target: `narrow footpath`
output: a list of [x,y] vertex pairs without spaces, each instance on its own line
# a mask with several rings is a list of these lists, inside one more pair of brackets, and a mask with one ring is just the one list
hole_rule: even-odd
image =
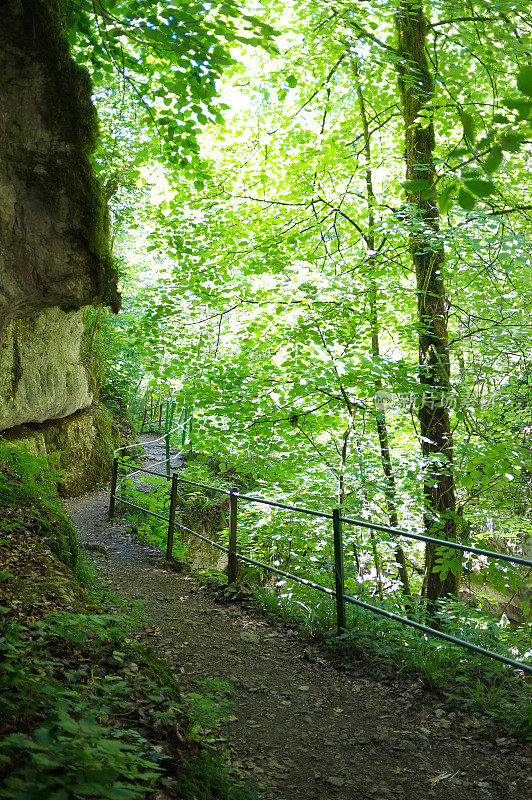
[[[221,725],[220,743],[228,762],[250,778],[270,798],[281,800],[393,800],[400,798],[411,800],[524,800],[532,795],[531,749],[510,737],[485,737],[475,716],[453,710],[446,699],[427,691],[418,681],[399,679],[394,683],[384,683],[364,674],[364,663],[353,664],[341,671],[331,666],[319,646],[309,646],[284,629],[277,628],[237,604],[221,605],[197,579],[167,570],[163,553],[129,536],[125,522],[107,522],[108,494],[102,490],[70,501],[67,508],[105,585],[127,600],[142,599],[148,620],[144,635],[151,646],[172,664],[184,692],[202,691],[205,680],[228,681],[235,687],[231,697],[235,704],[227,721]],[[147,447],[152,462],[158,460],[159,449]]]

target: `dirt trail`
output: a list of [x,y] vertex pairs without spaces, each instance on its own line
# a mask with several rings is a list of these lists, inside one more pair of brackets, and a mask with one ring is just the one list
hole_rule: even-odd
[[[237,605],[220,605],[197,580],[167,570],[163,554],[127,535],[123,522],[107,523],[108,494],[98,491],[69,502],[69,510],[83,543],[103,545],[109,555],[88,551],[105,583],[123,598],[144,600],[144,610],[151,623],[145,634],[151,645],[172,664],[185,692],[201,689],[202,682],[212,678],[233,683],[235,707],[229,721],[221,726],[227,760],[279,800],[394,800],[398,797],[413,800],[520,800],[532,796],[530,753],[526,746],[506,737],[485,739],[474,716],[451,710],[445,701],[412,681],[389,685],[364,675],[364,664],[353,664],[344,672],[331,667],[318,647],[308,647],[289,632],[275,628]],[[152,462],[162,457],[160,448],[149,448]]]

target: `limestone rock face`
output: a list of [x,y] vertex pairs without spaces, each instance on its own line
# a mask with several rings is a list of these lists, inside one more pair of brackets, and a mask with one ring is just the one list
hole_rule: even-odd
[[71,309],[103,301],[117,308],[118,302],[115,277],[108,252],[106,207],[90,161],[98,133],[96,113],[91,103],[91,86],[87,73],[72,60],[64,33],[61,0],[26,0],[2,4],[0,31],[0,252],[0,331],[11,319],[32,316],[51,305]]
[[93,401],[90,379],[79,357],[83,328],[81,307],[104,303],[117,311],[119,306],[116,277],[109,254],[107,208],[91,163],[99,132],[96,113],[91,101],[92,88],[88,73],[73,61],[65,33],[65,16],[71,5],[60,0],[7,0],[0,4],[0,430],[11,441],[26,441],[39,455],[54,455],[64,473],[59,486],[65,494],[81,492],[107,477],[115,445],[112,423],[101,407],[87,410]]
[[76,496],[105,481],[110,477],[114,449],[120,445],[120,438],[118,430],[107,411],[100,407],[92,407],[90,410],[76,413],[64,419],[45,423],[38,426],[22,426],[8,431],[5,436],[8,441],[28,448],[33,455],[52,457],[51,464],[56,458],[56,465],[59,471],[58,490],[64,496]]
[[80,361],[80,351],[83,328],[82,311],[66,313],[57,308],[45,310],[37,317],[18,320],[10,323],[0,337],[0,430],[28,423],[38,423],[68,416],[79,410],[89,408],[93,399],[87,372]]

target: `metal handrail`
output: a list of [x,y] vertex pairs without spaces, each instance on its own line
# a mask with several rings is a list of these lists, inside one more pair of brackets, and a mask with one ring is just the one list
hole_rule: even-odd
[[[309,579],[303,578],[241,554],[236,549],[236,529],[230,530],[236,523],[231,521],[231,503],[239,499],[303,513],[333,521],[336,528],[335,535],[339,532],[341,546],[341,522],[410,538],[489,557],[521,564],[532,568],[532,561],[450,541],[425,536],[363,520],[340,517],[338,509],[331,514],[325,513],[242,494],[235,490],[228,491],[211,485],[198,483],[182,479],[174,472],[172,476],[172,494],[168,518],[125,500],[115,494],[118,458],[115,458],[110,500],[110,516],[112,516],[115,500],[142,511],[150,515],[168,522],[168,536],[167,557],[170,557],[173,543],[173,526],[179,527],[216,548],[243,562],[266,570],[280,576],[323,592],[336,599],[337,611],[346,602],[418,630],[426,634],[455,644],[478,654],[483,655],[532,675],[532,666],[512,659],[473,643],[361,600],[345,593],[343,587],[343,566],[336,564],[335,568],[337,592]],[[212,490],[230,496],[229,548],[222,545],[175,521],[175,490],[179,482]],[[338,623],[339,633],[345,633],[345,624]],[[231,584],[234,579],[229,568],[228,579]],[[152,473],[160,477],[166,477],[156,473]],[[339,570],[342,574],[339,583]]]
[[[163,477],[162,473],[147,469],[136,466],[134,470],[127,475],[131,476],[141,472],[154,475],[154,476]],[[163,464],[168,464],[168,460],[169,462],[177,459],[181,456],[181,450],[180,452],[172,456],[167,460],[166,458],[158,462],[156,462],[151,466],[157,466]],[[168,474],[165,478],[169,479]],[[121,463],[124,464],[123,460]]]
[[[144,443],[150,445],[154,444],[157,442],[164,440],[178,430],[183,430],[185,426],[177,425],[169,431],[156,439]],[[143,445],[141,443],[132,443],[134,444],[119,447],[114,450],[114,457],[116,458],[119,453],[129,449],[136,448]],[[187,421],[187,425],[190,423]]]
[[287,510],[291,510],[297,512],[324,519],[332,520],[333,516],[331,514],[301,507],[294,506],[273,501],[266,499],[245,495],[237,494],[237,498],[262,504]]
[[[478,554],[527,566],[532,568],[532,561],[519,557],[462,544],[462,543],[416,534],[405,530],[369,522],[363,519],[355,519],[344,517],[340,517],[341,522],[366,528],[435,544],[440,546]],[[323,512],[318,512],[314,510],[280,503],[261,498],[236,493],[236,496],[240,499],[298,512],[332,521],[334,515]]]
[[219,487],[215,487],[210,485],[191,481],[178,477],[179,482],[196,487],[203,488],[223,494],[230,495],[229,491]]
[[446,540],[414,533],[400,529],[394,528],[376,523],[371,523],[366,520],[360,519],[355,519],[340,517],[341,521],[350,524],[358,526],[388,533],[438,545],[438,546],[447,547],[465,552],[471,552],[476,554],[520,564],[525,566],[532,567],[532,561],[519,557],[462,544],[463,543]]

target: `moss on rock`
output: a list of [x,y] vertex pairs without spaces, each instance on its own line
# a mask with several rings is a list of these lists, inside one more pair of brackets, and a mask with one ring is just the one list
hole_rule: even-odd
[[84,309],[83,320],[84,325],[82,337],[80,353],[81,361],[86,371],[90,388],[95,400],[99,399],[100,393],[104,378],[104,373],[101,350],[101,306],[98,310],[91,308]]
[[111,473],[114,451],[120,444],[120,435],[117,427],[108,411],[102,406],[97,405],[88,410],[76,413],[63,419],[55,420],[34,426],[23,426],[6,432],[6,438],[12,445],[21,445],[35,456],[49,456],[56,467],[57,488],[62,496],[77,496],[107,481]]

